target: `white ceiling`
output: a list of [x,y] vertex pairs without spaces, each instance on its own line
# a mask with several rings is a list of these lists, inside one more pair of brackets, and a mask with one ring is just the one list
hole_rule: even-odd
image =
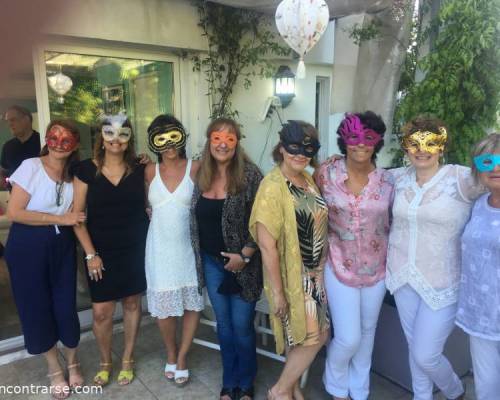
[[[367,13],[375,13],[390,6],[394,2],[391,0],[325,0],[329,6],[331,18],[336,18],[352,14]],[[246,8],[271,14],[274,13],[277,6],[282,0],[211,0],[211,1],[222,4],[242,8]]]

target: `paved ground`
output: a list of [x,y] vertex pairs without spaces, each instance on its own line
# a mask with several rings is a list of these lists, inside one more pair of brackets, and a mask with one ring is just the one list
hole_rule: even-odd
[[[120,353],[123,347],[123,333],[118,333],[114,335],[113,351],[115,359],[114,365],[113,382],[104,389],[102,394],[85,394],[71,395],[72,399],[104,399],[153,400],[157,399],[188,400],[218,399],[221,379],[220,357],[218,351],[194,344],[188,362],[191,369],[191,382],[183,389],[177,388],[163,377],[163,370],[165,359],[162,342],[155,324],[149,324],[142,327],[136,348],[136,378],[132,384],[127,387],[122,387],[115,383],[119,366]],[[47,385],[47,380],[44,360],[40,357],[34,357],[5,365],[0,367],[0,385],[19,385],[24,384]],[[370,400],[411,400],[411,395],[407,391],[376,374],[372,374]],[[256,399],[265,399],[266,388],[270,387],[280,373],[283,363],[259,356],[259,369],[256,385]],[[306,399],[315,400],[330,399],[323,387],[321,379],[324,363],[324,354],[320,354],[311,367],[309,380],[304,392]],[[84,375],[89,381],[95,372],[98,364],[98,351],[94,340],[87,340],[80,345],[80,357]],[[1,400],[50,399],[49,395],[0,395]],[[210,327],[201,326],[197,337],[213,340],[214,334]],[[474,400],[472,378],[467,376],[464,380],[467,384],[468,400]],[[444,400],[442,396],[437,394],[435,400]]]

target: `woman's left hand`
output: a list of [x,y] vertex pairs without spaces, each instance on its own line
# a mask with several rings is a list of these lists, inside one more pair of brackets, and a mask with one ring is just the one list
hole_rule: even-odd
[[246,265],[240,254],[236,253],[234,253],[220,252],[223,257],[229,258],[229,260],[224,266],[225,269],[232,272],[240,272],[245,266]]
[[139,163],[142,164],[148,164],[152,162],[152,161],[149,155],[145,153],[142,153],[138,155]]

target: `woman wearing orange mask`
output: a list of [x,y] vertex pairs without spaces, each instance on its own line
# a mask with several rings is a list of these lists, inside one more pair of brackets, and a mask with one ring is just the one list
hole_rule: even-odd
[[255,331],[253,325],[256,301],[260,298],[262,287],[262,275],[260,254],[248,231],[248,223],[253,203],[262,175],[258,168],[246,155],[240,143],[241,135],[238,124],[230,119],[222,118],[213,121],[207,128],[207,142],[204,149],[193,195],[191,209],[191,232],[201,282],[205,280],[210,300],[216,315],[218,336],[221,349],[223,368],[223,383],[220,395],[221,400],[248,400],[253,398],[253,384],[256,374],[256,354]]

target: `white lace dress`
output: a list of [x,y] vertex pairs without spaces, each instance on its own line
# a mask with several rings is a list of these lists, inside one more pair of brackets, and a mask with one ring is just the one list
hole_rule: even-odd
[[190,203],[194,186],[190,176],[191,160],[188,160],[185,175],[179,185],[174,192],[170,192],[162,180],[159,171],[159,164],[156,164],[156,173],[149,187],[148,199],[152,207],[152,215],[147,236],[145,261],[147,285],[147,298],[149,311],[153,317],[164,318],[183,315],[185,310],[201,311],[204,307],[203,297],[199,294],[194,252],[191,244],[189,218]]
[[386,285],[391,294],[407,283],[417,292],[431,309],[437,310],[457,302],[459,281],[461,270],[461,235],[469,218],[474,199],[485,190],[481,187],[475,185],[469,168],[457,165],[444,165],[431,180],[421,187],[416,182],[415,170],[413,167],[390,170],[395,178],[395,196],[392,210],[393,218],[389,237],[386,278]]

